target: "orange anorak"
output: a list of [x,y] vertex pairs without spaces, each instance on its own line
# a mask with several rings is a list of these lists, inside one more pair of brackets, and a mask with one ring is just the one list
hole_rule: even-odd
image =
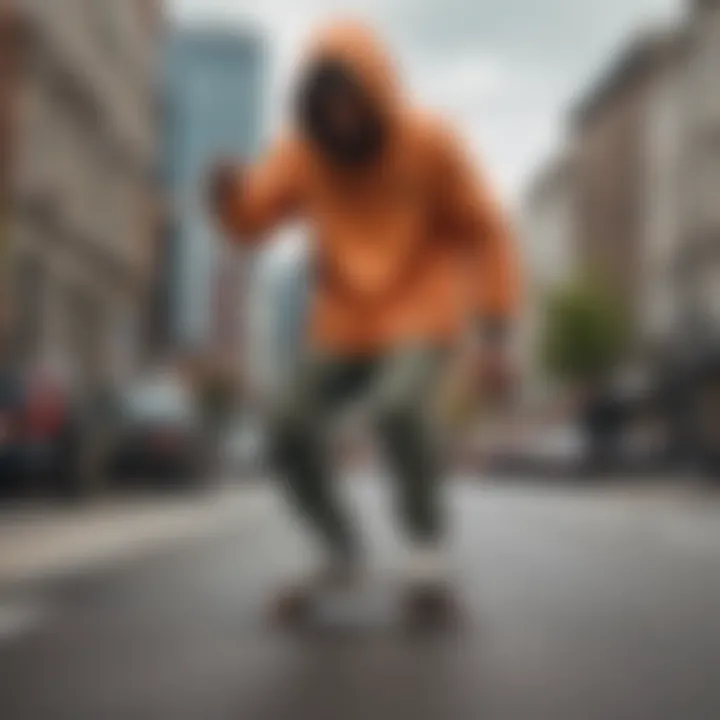
[[400,92],[390,60],[372,32],[360,25],[338,23],[320,33],[308,56],[309,61],[333,59],[349,66],[386,119],[388,134],[382,156],[372,165],[349,169],[330,164],[298,130],[288,133],[256,164],[243,169],[219,219],[231,236],[245,242],[258,241],[280,223],[298,218],[308,223],[316,245],[317,274],[312,300],[310,327],[313,344],[342,354],[378,353],[405,341],[418,340],[445,343],[453,340],[471,318],[505,320],[516,312],[519,286],[517,260],[510,226],[484,179],[477,171],[455,136],[436,118],[409,105]]

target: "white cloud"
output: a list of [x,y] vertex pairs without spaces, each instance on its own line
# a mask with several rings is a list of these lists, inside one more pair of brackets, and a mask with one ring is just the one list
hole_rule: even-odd
[[408,80],[416,95],[424,101],[431,103],[440,109],[451,112],[472,103],[486,103],[501,95],[511,82],[508,69],[500,58],[486,55],[473,49],[463,48],[458,52],[446,57],[432,57],[425,61],[416,62],[410,69]]

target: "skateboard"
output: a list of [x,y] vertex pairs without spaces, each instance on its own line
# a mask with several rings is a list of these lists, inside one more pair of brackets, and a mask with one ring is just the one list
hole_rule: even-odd
[[463,615],[457,592],[454,586],[401,588],[378,584],[366,583],[360,586],[337,591],[309,592],[294,590],[279,593],[271,602],[271,620],[277,628],[292,630],[316,630],[350,632],[378,631],[400,629],[412,631],[452,631],[460,626]]

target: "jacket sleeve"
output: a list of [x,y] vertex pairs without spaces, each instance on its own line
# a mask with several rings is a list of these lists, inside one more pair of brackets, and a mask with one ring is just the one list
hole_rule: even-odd
[[233,179],[233,186],[218,211],[220,225],[229,236],[241,242],[252,242],[257,241],[279,224],[291,218],[298,212],[302,193],[302,176],[300,164],[299,150],[291,140],[285,140],[280,142],[256,163],[238,169]]
[[515,318],[519,311],[520,295],[520,267],[515,238],[509,220],[491,189],[489,182],[474,166],[454,135],[444,132],[440,144],[440,170],[438,174],[443,219],[447,224],[444,230],[454,239],[459,240],[468,253],[470,276],[469,280],[471,301],[477,318],[489,328],[504,326]]

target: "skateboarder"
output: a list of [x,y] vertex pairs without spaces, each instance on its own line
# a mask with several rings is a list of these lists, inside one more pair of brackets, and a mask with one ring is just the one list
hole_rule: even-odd
[[518,273],[510,229],[484,178],[474,170],[463,147],[441,120],[411,105],[399,86],[391,60],[372,32],[363,25],[342,21],[319,31],[302,66],[290,127],[263,159],[252,165],[220,163],[211,173],[208,192],[212,210],[227,235],[243,243],[257,243],[281,222],[304,219],[314,239],[314,267],[307,356],[274,416],[274,450],[293,503],[314,528],[328,553],[321,573],[283,595],[282,608],[302,608],[320,587],[353,579],[362,565],[362,547],[351,518],[337,500],[324,448],[330,414],[341,403],[362,393],[370,401],[380,440],[396,482],[399,513],[411,544],[407,598],[412,608],[445,608],[448,598],[443,547],[447,529],[441,499],[442,464],[433,408],[448,357],[465,332],[477,333],[486,377],[504,377],[506,341],[518,301]]

